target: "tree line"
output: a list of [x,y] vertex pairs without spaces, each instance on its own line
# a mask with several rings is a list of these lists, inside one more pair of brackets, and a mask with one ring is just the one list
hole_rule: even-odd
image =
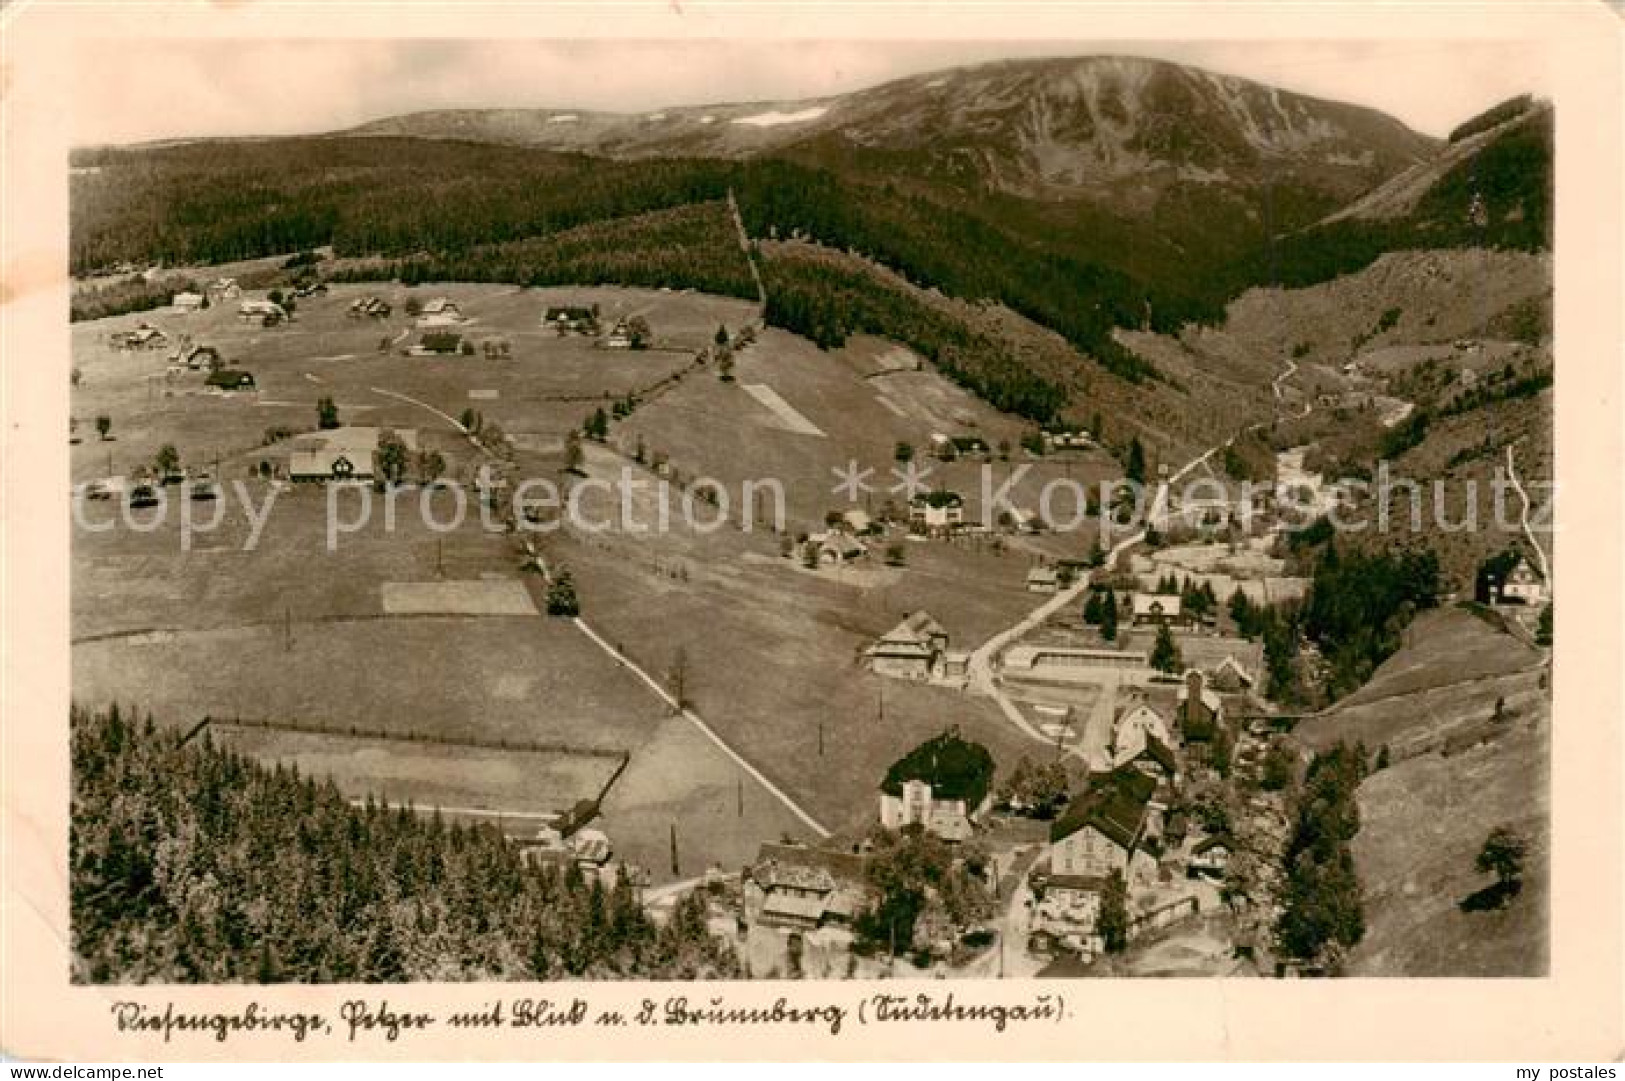
[[608,888],[577,870],[531,866],[495,827],[465,826],[374,802],[353,807],[330,780],[318,782],[280,764],[269,767],[213,743],[207,730],[191,738],[112,708],[95,713],[76,706],[70,712],[72,779],[70,854],[73,967],[79,982],[357,982],[731,977],[738,974],[737,958],[707,932],[704,898],[686,897],[664,927],[650,921],[624,875]]

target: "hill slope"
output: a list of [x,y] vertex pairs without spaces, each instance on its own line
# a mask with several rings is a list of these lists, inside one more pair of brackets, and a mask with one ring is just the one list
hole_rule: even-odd
[[[1549,769],[1551,707],[1537,653],[1462,609],[1427,612],[1409,629],[1407,645],[1386,661],[1367,685],[1327,713],[1302,723],[1292,734],[1295,741],[1317,750],[1342,742],[1389,747],[1394,764],[1367,777],[1357,792],[1362,826],[1352,846],[1364,897],[1367,934],[1348,959],[1350,975],[1537,975],[1546,972],[1550,792]],[[1506,908],[1472,911],[1461,906],[1492,881],[1474,869],[1474,860],[1490,829],[1505,825],[1517,830],[1530,844],[1525,886]]]

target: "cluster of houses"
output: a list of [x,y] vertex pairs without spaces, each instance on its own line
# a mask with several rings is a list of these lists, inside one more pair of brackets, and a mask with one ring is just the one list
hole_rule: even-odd
[[[1225,833],[1205,835],[1176,810],[1187,772],[1204,773],[1210,756],[1207,748],[1231,726],[1215,682],[1245,688],[1246,673],[1228,665],[1223,673],[1187,672],[1170,712],[1143,701],[1132,703],[1114,718],[1108,767],[1087,775],[1061,814],[1049,824],[1041,852],[1026,877],[1032,897],[1029,946],[1047,953],[1059,948],[1089,955],[1103,947],[1097,924],[1108,885],[1115,875],[1124,883],[1130,937],[1200,909],[1195,887],[1180,887],[1171,872],[1182,867],[1186,879],[1222,879],[1229,865],[1234,843]],[[865,842],[847,848],[780,843],[761,846],[756,862],[743,871],[743,918],[749,923],[798,932],[846,926],[875,899],[870,873],[873,857]],[[994,761],[988,751],[951,728],[910,750],[889,768],[878,789],[878,821],[885,830],[919,829],[956,844],[973,839],[984,826],[993,806]]]

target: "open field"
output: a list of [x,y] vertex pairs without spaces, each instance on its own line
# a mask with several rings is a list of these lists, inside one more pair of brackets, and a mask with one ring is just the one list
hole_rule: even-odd
[[[752,307],[710,297],[610,289],[521,291],[499,286],[421,287],[414,295],[451,297],[471,319],[464,333],[510,340],[513,358],[398,356],[414,340],[399,287],[342,286],[300,303],[293,325],[267,329],[241,325],[231,302],[188,317],[163,311],[76,325],[75,413],[88,437],[73,450],[76,481],[130,471],[173,442],[186,463],[218,461],[223,497],[187,510],[218,525],[185,538],[177,506],[130,514],[152,530],[75,531],[73,616],[75,696],[88,703],[120,700],[179,726],[206,717],[319,724],[328,735],[236,728],[231,738],[256,756],[335,776],[347,792],[511,813],[516,832],[600,775],[605,758],[531,760],[518,744],[633,752],[603,814],[618,850],[664,879],[750,860],[762,840],[807,832],[791,812],[570,623],[520,613],[518,590],[539,608],[541,579],[519,575],[520,545],[472,512],[457,529],[431,530],[418,511],[420,498],[446,517],[458,492],[402,490],[389,528],[383,494],[246,480],[261,459],[284,460],[285,445],[261,446],[266,427],[315,428],[317,398],[333,396],[346,423],[406,427],[448,459],[448,476],[464,482],[484,458],[445,418],[472,404],[515,436],[521,475],[558,477],[564,435],[598,405],[684,370],[720,324],[741,325]],[[681,652],[687,698],[726,742],[833,830],[859,831],[874,817],[876,787],[890,763],[921,740],[954,724],[988,745],[1003,768],[1045,749],[1011,727],[992,704],[943,688],[879,679],[861,669],[861,650],[910,610],[927,608],[951,631],[953,648],[970,649],[1034,606],[1023,580],[1036,555],[1083,554],[1093,534],[906,542],[903,566],[886,566],[878,550],[852,566],[810,571],[782,554],[777,533],[742,527],[737,504],[728,526],[633,535],[622,522],[602,534],[539,535],[548,562],[575,572],[591,626],[669,687]],[[979,434],[994,449],[1025,429],[929,371],[912,371],[891,344],[863,338],[832,354],[775,330],[739,356],[737,379],[764,388],[762,399],[699,368],[612,428],[609,447],[588,444],[587,479],[656,478],[630,460],[639,435],[686,477],[703,472],[729,484],[771,476],[785,485],[792,533],[851,503],[831,493],[832,469],[854,459],[877,468],[871,510],[886,499],[896,442],[912,442],[936,482],[964,490],[974,511],[981,462],[928,459],[931,434]],[[164,375],[167,350],[114,352],[106,335],[144,320],[221,348],[228,364],[254,371],[260,390],[231,396],[203,393],[200,374]],[[671,352],[615,353],[535,328],[544,304],[597,302],[613,317],[642,313]],[[1030,508],[1046,479],[1093,481],[1117,472],[1104,455],[1070,454],[1033,463],[1014,501]],[[349,299],[371,292],[389,298],[398,315],[381,323],[348,318]],[[349,523],[369,504],[370,524],[329,541],[328,498]],[[121,503],[86,503],[92,523],[118,519]],[[114,440],[97,441],[89,418],[111,415]],[[644,521],[656,510],[652,488],[632,500]],[[476,741],[466,757],[428,739]],[[678,826],[678,871],[670,867],[670,829]],[[825,439],[785,430],[814,425]],[[1028,463],[1018,451],[1001,473]]]
[[[993,492],[1019,471],[1008,502],[1027,511],[1038,511],[1041,489],[1052,480],[1069,480],[1095,491],[1102,480],[1119,476],[1122,470],[1102,452],[1079,452],[1031,461],[1016,445],[1026,427],[929,371],[905,371],[870,378],[889,344],[859,337],[842,349],[824,353],[805,340],[771,328],[736,358],[735,383],[725,383],[704,372],[689,378],[615,429],[611,442],[630,455],[641,438],[648,454],[662,454],[683,474],[711,477],[737,492],[745,481],[772,478],[783,484],[792,525],[799,529],[820,528],[825,512],[859,507],[878,512],[888,501],[899,508],[907,503],[893,470],[898,443],[911,445],[923,488],[947,487],[966,496],[966,520],[981,521],[984,469]],[[931,435],[979,435],[996,455],[991,463],[965,458],[946,464],[931,457]],[[835,490],[850,463],[872,470],[856,500]],[[826,438],[819,439],[799,430],[753,396],[766,392]],[[1057,488],[1050,510],[1063,526],[1077,513],[1077,498]],[[1061,540],[1075,554],[1086,553],[1095,535],[1092,519]],[[1012,448],[1008,462],[995,459],[1001,442]]]
[[86,703],[134,702],[171,724],[187,725],[203,717],[304,721],[342,729],[352,726],[402,737],[417,734],[455,740],[555,743],[612,750],[639,747],[662,715],[660,704],[633,677],[605,660],[596,648],[567,623],[532,617],[427,617],[330,621],[292,624],[292,649],[287,648],[282,623],[80,643],[74,650],[74,693]]
[[297,767],[303,776],[330,777],[344,794],[356,800],[369,795],[393,804],[408,803],[420,808],[438,807],[542,815],[572,806],[577,800],[596,798],[619,766],[618,757],[554,751],[531,751],[293,731],[216,723],[208,729],[219,744],[264,761],[278,761]]
[[[328,548],[328,492],[317,486],[282,487],[229,479],[221,498],[206,504],[186,503],[174,487],[165,490],[179,502],[171,508],[129,511],[132,523],[153,526],[149,533],[122,525],[118,500],[85,503],[84,517],[93,527],[113,523],[106,531],[73,530],[72,634],[74,639],[155,628],[190,629],[384,615],[383,590],[386,584],[515,576],[519,561],[511,540],[498,532],[488,532],[474,512],[461,528],[443,533],[430,529],[418,511],[422,494],[414,489],[401,493],[393,528],[386,522],[384,497],[358,487],[332,493],[338,521],[359,522],[364,502],[373,509],[366,527],[342,534]],[[182,503],[200,524],[218,512],[221,524],[211,530],[194,529],[191,550],[183,548]],[[450,491],[433,493],[431,507],[448,518],[453,511]],[[264,523],[255,539],[255,520]]]

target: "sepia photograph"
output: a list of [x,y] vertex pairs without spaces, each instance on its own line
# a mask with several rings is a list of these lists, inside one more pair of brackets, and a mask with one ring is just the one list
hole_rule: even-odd
[[1553,110],[1547,70],[1504,44],[1264,42],[219,41],[82,42],[69,169],[71,569],[71,981],[80,984],[1048,977],[1543,976],[1548,970],[1554,435]]
[[1502,1081],[1592,1081],[1537,1064],[1607,1062],[1625,1037],[1622,614],[1621,23],[1595,4],[1469,6],[1211,5],[679,3],[111,5],[48,0],[0,9],[0,870],[0,1057],[14,1063],[861,1062],[1502,1062]]

